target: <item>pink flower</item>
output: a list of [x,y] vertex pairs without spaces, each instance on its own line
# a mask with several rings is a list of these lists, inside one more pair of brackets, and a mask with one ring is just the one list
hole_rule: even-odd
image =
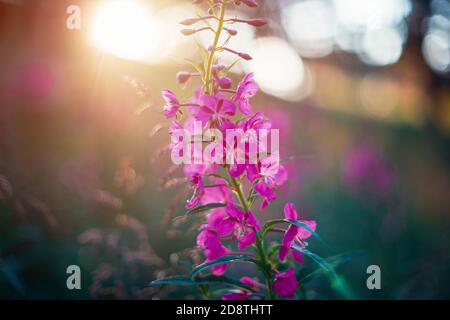
[[265,286],[259,282],[256,278],[251,278],[247,276],[245,276],[240,279],[240,282],[248,286],[254,290],[257,291],[261,288],[264,288]]
[[[207,225],[202,227],[206,227],[210,230],[214,231],[221,237],[230,235],[234,231],[235,224],[229,217],[227,213],[225,208],[216,208],[212,209],[207,218]],[[233,196],[230,189],[226,186],[216,187],[206,188],[203,195],[202,200],[201,200],[203,204],[218,203],[231,203],[234,201]],[[218,185],[226,182],[222,179],[210,179]]]
[[[311,232],[301,227],[294,225],[290,225],[286,231],[283,239],[281,245],[279,252],[279,259],[284,262],[290,250],[292,250],[293,256],[299,263],[303,263],[303,258],[301,253],[295,250],[290,249],[295,240],[303,244],[303,241],[311,236]],[[284,213],[285,219],[290,220],[297,221],[298,219],[298,215],[293,203],[287,203],[284,208]],[[313,231],[315,231],[317,226],[316,221],[312,220],[299,220],[301,222],[307,226]]]
[[235,291],[227,293],[224,293],[222,296],[222,300],[246,300],[248,299],[250,295],[249,292],[243,290],[241,291]]
[[259,179],[254,186],[255,191],[265,198],[264,199],[261,205],[260,209],[262,210],[266,208],[268,204],[276,199],[276,194],[275,190],[279,187],[284,184],[288,177],[288,173],[284,166],[279,164],[279,155],[271,155],[260,161],[259,165],[249,165],[247,168],[247,176],[250,181],[254,182]]
[[174,117],[178,111],[180,107],[180,103],[175,94],[171,91],[167,89],[163,89],[162,92],[163,97],[166,103],[164,106],[164,115],[168,118]]
[[196,119],[205,123],[207,122],[211,122],[213,127],[221,128],[224,124],[230,122],[229,117],[234,116],[235,112],[235,105],[231,101],[226,99],[222,94],[218,94],[215,96],[204,95],[199,98],[200,107],[194,112],[194,116]]
[[[242,130],[242,135],[237,137],[234,147],[234,162],[229,169],[229,174],[235,178],[241,176],[245,171],[248,164],[253,163],[251,157],[256,157],[260,151],[267,151],[268,147],[266,143],[263,142],[267,140],[266,138],[272,125],[270,120],[265,119],[263,113],[259,112],[253,115],[249,118],[240,122],[237,128]],[[239,157],[245,160],[245,163],[238,163]],[[253,149],[252,153],[249,151]]]
[[253,80],[253,73],[248,73],[239,84],[236,93],[233,97],[233,101],[236,101],[237,106],[244,115],[250,115],[252,112],[252,110],[249,99],[255,96],[259,88],[257,84]]
[[[222,300],[246,300],[252,296],[252,293],[246,290],[242,289],[238,290],[234,290],[230,292],[226,293],[222,295]],[[240,282],[246,285],[255,291],[257,291],[261,288],[265,288],[264,284],[259,283],[257,279],[251,278],[247,276],[245,276],[240,279]]]
[[252,212],[245,212],[236,207],[234,204],[231,203],[227,206],[226,211],[229,216],[231,220],[235,222],[235,227],[234,238],[238,240],[238,249],[242,250],[256,241],[256,232],[262,230],[259,223],[254,216]]
[[298,287],[298,282],[295,276],[295,272],[294,268],[290,268],[285,272],[278,272],[275,276],[275,280],[272,287],[277,295],[282,297],[293,298]]
[[186,207],[187,209],[191,209],[196,207],[197,206],[198,206],[204,194],[205,190],[204,188],[203,177],[198,174],[194,174],[190,179],[191,182],[194,187],[194,193],[191,199],[187,201]]
[[[218,235],[213,231],[212,231],[207,228],[203,228],[205,229],[201,230],[197,237],[197,244],[199,248],[203,249],[206,257],[207,258],[205,262],[208,262],[219,258],[229,253],[230,252],[221,242]],[[217,276],[223,275],[226,270],[226,263],[221,265],[215,266],[211,268],[212,273]]]

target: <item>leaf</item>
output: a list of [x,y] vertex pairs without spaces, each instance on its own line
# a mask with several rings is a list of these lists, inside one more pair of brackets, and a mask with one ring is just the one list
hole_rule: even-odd
[[212,268],[212,267],[233,262],[241,261],[244,262],[249,262],[253,263],[258,264],[258,262],[250,256],[246,255],[226,255],[212,261],[201,264],[194,268],[191,272],[191,276],[192,278],[197,274],[208,269]]
[[151,287],[167,285],[184,286],[188,286],[205,284],[209,284],[209,282],[204,282],[200,280],[196,281],[192,280],[189,276],[171,276],[173,277],[169,277],[155,280],[150,282],[149,285]]
[[252,288],[244,284],[237,280],[232,279],[224,276],[214,276],[212,275],[204,277],[198,277],[194,279],[187,275],[181,275],[179,276],[174,276],[155,280],[149,283],[149,286],[152,287],[168,285],[181,286],[187,286],[210,285],[221,285],[241,288],[250,291],[255,291]]
[[202,76],[203,76],[203,71],[201,67],[198,63],[191,59],[185,59],[185,61],[186,61],[193,66],[196,71]]
[[226,204],[224,203],[211,203],[209,204],[198,206],[186,212],[185,215],[189,215],[201,213],[209,210],[217,208],[226,207]]
[[354,296],[347,284],[344,278],[338,275],[335,270],[332,264],[328,263],[325,259],[314,253],[305,248],[293,245],[291,248],[308,256],[324,270],[329,278],[331,283],[332,288],[333,288],[346,299],[353,299]]
[[236,60],[223,70],[224,74],[227,75],[236,64],[240,61],[242,60],[240,59],[238,59]]
[[[357,251],[359,252],[344,253],[323,259],[330,265],[334,268],[335,268],[344,264],[353,259],[355,256],[360,254],[361,252]],[[320,267],[305,275],[300,281],[300,282],[304,282],[318,274],[323,273],[323,269]]]

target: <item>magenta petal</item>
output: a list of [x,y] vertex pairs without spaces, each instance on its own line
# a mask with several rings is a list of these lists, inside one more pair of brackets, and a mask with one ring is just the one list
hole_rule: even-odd
[[247,175],[248,180],[252,182],[259,177],[259,173],[256,165],[247,165],[246,169]]
[[163,112],[165,117],[167,118],[171,118],[175,116],[179,109],[179,107],[178,106],[170,105],[165,105],[164,108],[164,112]]
[[267,198],[264,198],[264,199],[261,203],[259,210],[262,211],[266,208],[267,208],[270,202]]
[[286,258],[288,254],[290,248],[288,246],[282,245],[281,244],[279,251],[279,258],[282,263]]
[[245,171],[246,167],[244,164],[233,164],[228,171],[229,171],[230,175],[234,178],[236,178],[242,175],[243,172]]
[[248,298],[248,293],[244,292],[235,292],[231,293],[227,293],[222,295],[222,300],[247,300]]
[[246,224],[251,227],[258,231],[262,230],[260,224],[252,212],[247,212],[247,220]]
[[276,194],[275,193],[267,184],[262,181],[261,181],[254,186],[254,189],[261,195],[265,197],[270,201],[270,200],[274,200],[276,198]]
[[290,220],[296,220],[298,219],[298,215],[294,205],[293,203],[286,203],[284,207],[284,215],[285,219]]
[[254,289],[258,288],[259,284],[260,286],[259,282],[255,279],[247,276],[245,276],[240,279],[240,282]]
[[[301,239],[303,240],[308,238],[313,234],[304,228],[300,227],[299,226],[299,230],[297,236]],[[306,225],[313,231],[317,230],[316,229],[317,224],[316,221],[312,220],[301,220],[299,221],[303,223]]]
[[219,236],[221,236],[221,237],[230,235],[233,231],[235,227],[235,223],[229,219],[225,219],[221,221],[221,222],[217,224],[216,229]]
[[242,221],[244,218],[244,212],[236,207],[235,205],[230,203],[226,208],[226,211],[229,216],[235,220],[240,221]]
[[185,209],[192,209],[194,208],[200,203],[201,199],[201,195],[197,195],[199,196],[196,196],[189,201],[188,202],[185,207],[187,208]]
[[286,169],[283,165],[279,165],[279,167],[277,172],[275,175],[274,179],[274,183],[275,185],[280,186],[284,184],[288,178],[288,173]]
[[282,244],[288,246],[289,248],[291,244],[293,240],[294,240],[298,233],[298,227],[294,225],[290,225],[286,231],[284,237],[282,241]]
[[232,116],[235,114],[236,107],[235,107],[234,103],[228,100],[222,100],[222,106],[220,112],[220,113],[225,115]]
[[220,276],[223,275],[226,271],[227,265],[225,264],[220,264],[222,265],[218,265],[211,268],[212,273],[216,276]]
[[251,245],[256,241],[256,235],[254,231],[250,231],[241,236],[238,240],[238,247],[241,251],[242,250]]
[[277,273],[275,277],[275,281],[273,283],[273,289],[277,295],[283,297],[292,298],[295,294],[298,287],[298,282],[295,276],[295,271],[293,268],[289,268],[286,272]]
[[252,114],[252,108],[250,104],[247,100],[239,100],[237,103],[239,109],[244,115],[248,115]]
[[292,254],[294,258],[298,263],[303,264],[304,260],[303,258],[303,254],[300,252],[296,250],[292,250]]

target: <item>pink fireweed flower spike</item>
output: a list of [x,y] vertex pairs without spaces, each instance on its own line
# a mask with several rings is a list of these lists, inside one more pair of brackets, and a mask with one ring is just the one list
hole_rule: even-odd
[[[260,280],[247,276],[241,277],[239,289],[229,290],[219,297],[225,300],[235,300],[268,298],[273,299],[277,296],[285,298],[293,298],[299,286],[293,266],[295,261],[286,259],[291,253],[296,261],[301,262],[303,258],[301,253],[294,249],[303,248],[308,244],[304,241],[315,232],[316,222],[312,220],[300,220],[293,204],[288,202],[284,208],[284,220],[275,220],[275,223],[290,222],[285,231],[275,227],[273,221],[260,224],[260,217],[255,214],[258,204],[261,211],[277,198],[279,189],[288,179],[287,169],[280,163],[279,134],[274,128],[272,121],[261,112],[254,112],[251,101],[259,89],[252,73],[245,74],[236,86],[230,71],[234,64],[225,66],[219,63],[224,52],[228,52],[246,60],[253,59],[248,53],[235,51],[227,46],[231,37],[238,36],[238,31],[231,28],[234,23],[243,23],[256,27],[267,25],[267,20],[260,18],[251,19],[227,18],[226,9],[235,5],[244,5],[251,8],[259,6],[256,0],[193,0],[198,4],[203,4],[208,14],[183,20],[179,23],[187,28],[180,31],[189,36],[202,31],[214,32],[213,40],[209,45],[199,48],[201,60],[188,60],[195,70],[177,72],[176,81],[186,89],[186,84],[199,80],[192,94],[181,102],[173,92],[167,89],[161,90],[164,101],[163,114],[170,122],[168,134],[170,137],[169,147],[173,162],[183,165],[182,180],[190,186],[190,195],[185,205],[189,217],[196,216],[201,220],[196,239],[198,252],[202,253],[204,265],[194,269],[193,273],[202,272],[206,277],[208,272],[215,276],[222,276],[227,270],[228,266],[238,260],[244,260],[252,263],[257,267]],[[279,247],[278,255],[269,251],[267,231],[281,231],[283,235],[278,241]],[[222,43],[223,35],[227,39]]]

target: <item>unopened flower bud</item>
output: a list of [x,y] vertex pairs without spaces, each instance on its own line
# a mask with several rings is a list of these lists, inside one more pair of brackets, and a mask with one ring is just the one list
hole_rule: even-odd
[[198,31],[194,29],[182,29],[181,32],[184,35],[189,36],[194,34]]
[[244,22],[255,27],[259,27],[263,26],[267,24],[267,20],[262,18],[258,18],[254,19],[244,20],[242,21]]
[[232,84],[232,80],[228,77],[222,77],[218,79],[218,83],[221,88],[226,89],[230,89]]
[[237,53],[238,56],[248,61],[248,60],[252,60],[253,59],[249,54],[245,53]]
[[236,0],[234,1],[236,5],[240,5],[241,2],[245,4],[249,7],[257,7],[258,5],[256,1],[257,0]]
[[229,35],[233,36],[237,35],[238,31],[234,29],[226,28],[224,28],[227,32]]
[[182,85],[187,83],[190,79],[192,74],[186,71],[181,71],[177,73],[177,82]]
[[180,24],[187,26],[189,26],[196,23],[201,19],[197,18],[188,18],[190,19],[186,19],[180,22]]

